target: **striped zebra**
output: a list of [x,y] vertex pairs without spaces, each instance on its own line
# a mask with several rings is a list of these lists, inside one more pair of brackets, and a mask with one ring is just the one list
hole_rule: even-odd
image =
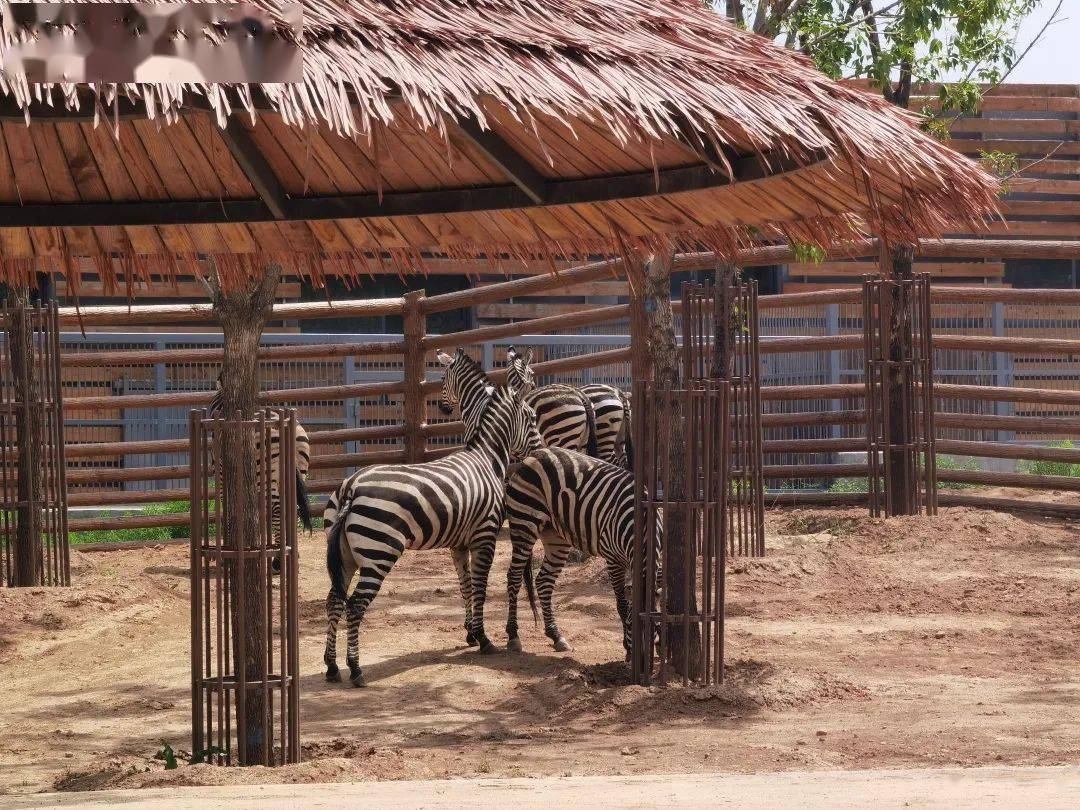
[[[297,420],[295,430],[297,515],[305,529],[310,532],[313,527],[306,482],[309,474],[311,456],[309,439],[306,431]],[[281,509],[279,479],[280,440],[278,431],[271,428],[270,439],[270,487],[272,531],[275,536],[278,532],[281,519]],[[217,382],[217,391],[206,411],[211,418],[223,416],[223,395],[220,377]],[[273,571],[278,571],[279,563],[276,557],[272,562]],[[255,454],[260,452],[256,443]]]
[[628,398],[618,387],[600,384],[591,384],[578,387],[560,383],[535,388],[535,375],[531,367],[532,348],[521,354],[512,345],[508,349],[507,384],[528,392],[527,400],[537,413],[538,427],[546,445],[579,451],[629,470],[633,468],[632,447],[630,436],[631,407]]
[[530,568],[534,544],[546,527],[553,530],[544,535],[544,559],[536,579],[546,635],[552,640],[557,651],[568,651],[572,649],[557,627],[553,609],[553,595],[555,583],[572,549],[605,559],[610,583],[614,591],[617,611],[623,626],[623,645],[629,658],[631,638],[631,609],[626,590],[631,581],[634,534],[634,482],[632,474],[609,463],[564,448],[544,448],[531,453],[512,473],[507,481],[506,512],[513,550],[507,582],[508,604],[508,649],[521,650],[517,621],[517,600],[524,573]]
[[[359,625],[387,575],[405,549],[450,548],[457,569],[469,633],[484,654],[496,651],[484,632],[483,605],[496,536],[503,522],[506,474],[511,458],[520,458],[541,445],[533,412],[520,393],[508,388],[487,386],[473,399],[465,419],[467,428],[465,448],[436,461],[418,464],[379,465],[366,468],[347,478],[330,499],[323,516],[327,540],[327,568],[331,584],[327,600],[328,625],[324,658],[328,682],[341,680],[336,660],[337,626],[343,614],[347,614],[348,636],[346,658],[353,686],[366,686],[358,659]],[[346,591],[355,573],[360,573],[351,596]]]

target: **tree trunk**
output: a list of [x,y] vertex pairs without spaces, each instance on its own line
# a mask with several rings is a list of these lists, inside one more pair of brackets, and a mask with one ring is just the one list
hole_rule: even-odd
[[41,385],[34,360],[33,329],[28,310],[31,305],[28,287],[10,288],[12,304],[7,337],[11,370],[18,407],[14,415],[15,433],[18,440],[16,467],[17,487],[16,530],[13,547],[13,585],[23,587],[37,586],[41,578],[43,474],[40,451],[44,437],[44,408],[41,401]]
[[[645,277],[645,306],[649,357],[656,389],[679,388],[682,374],[671,306],[671,274],[674,256],[670,253],[653,256],[647,265]],[[665,517],[666,568],[664,572],[667,612],[682,615],[696,613],[696,571],[693,538],[689,537],[685,508],[672,508]],[[668,489],[667,498],[675,504],[686,498],[686,448],[681,403],[672,401],[670,432],[665,437],[668,449],[670,477],[665,483]],[[691,679],[697,679],[701,642],[699,628],[692,623],[687,634],[681,622],[674,622],[669,629],[669,662],[676,672]]]
[[911,432],[912,426],[905,417],[904,403],[915,394],[910,389],[912,382],[895,362],[911,357],[912,325],[911,298],[899,282],[912,279],[913,249],[909,246],[892,248],[889,257],[888,277],[898,283],[892,288],[888,328],[889,332],[888,345],[889,359],[895,363],[888,368],[889,406],[889,430],[888,443],[891,448],[885,461],[888,470],[889,490],[887,494],[888,514],[904,515],[917,513],[915,493],[910,490],[917,480],[917,470],[911,468],[915,458],[904,449],[913,439]]
[[[271,310],[281,271],[276,265],[267,268],[263,277],[246,289],[223,291],[215,289],[213,309],[224,335],[224,352],[221,384],[223,417],[251,419],[258,407],[258,350],[263,327]],[[227,431],[221,439],[223,482],[224,540],[228,547],[252,549],[260,546],[259,519],[263,506],[256,490],[256,450],[253,431]],[[265,596],[261,565],[252,559],[243,566],[243,589],[240,583],[240,571],[234,561],[230,571],[234,666],[243,666],[246,680],[257,681],[266,677],[264,662],[268,631],[263,614]],[[247,739],[238,759],[242,765],[273,764],[268,722],[269,708],[260,689],[248,689],[244,706],[237,705],[237,711],[243,714]],[[238,634],[242,616],[243,635]]]

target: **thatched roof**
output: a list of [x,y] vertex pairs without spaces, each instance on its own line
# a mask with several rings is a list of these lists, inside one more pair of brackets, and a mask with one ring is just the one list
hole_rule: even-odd
[[360,272],[379,254],[406,260],[422,252],[543,256],[611,252],[615,244],[707,246],[724,253],[751,239],[776,236],[817,243],[850,237],[853,227],[904,240],[972,224],[995,210],[996,181],[918,129],[914,118],[875,96],[828,80],[805,59],[734,27],[693,0],[304,0],[305,82],[291,86],[27,86],[10,77],[0,84],[3,148],[0,155],[0,232],[0,253],[8,276],[42,263],[61,270],[75,256],[105,262],[123,256],[125,272],[148,273],[208,255],[248,257],[243,266],[273,258],[319,272]]

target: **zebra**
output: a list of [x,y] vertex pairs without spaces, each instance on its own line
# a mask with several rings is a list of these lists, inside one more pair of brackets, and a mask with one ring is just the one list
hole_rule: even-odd
[[631,415],[629,400],[622,390],[612,385],[591,384],[578,387],[560,383],[535,388],[535,375],[531,367],[532,348],[521,354],[511,345],[507,351],[507,384],[528,391],[528,402],[537,411],[538,427],[546,445],[580,451],[628,470],[633,470],[632,445],[629,432]]
[[521,651],[517,622],[517,600],[523,575],[531,566],[533,545],[547,526],[554,530],[544,535],[544,558],[536,582],[546,634],[553,642],[556,651],[570,651],[572,647],[558,629],[553,610],[553,594],[555,583],[572,549],[605,558],[609,580],[614,591],[617,611],[623,626],[623,646],[629,659],[631,640],[631,607],[625,591],[631,580],[634,536],[634,479],[631,473],[616,466],[571,450],[550,447],[534,451],[518,465],[507,480],[506,510],[513,550],[507,579],[508,617],[506,628],[509,650]]
[[[511,458],[520,458],[541,445],[534,414],[520,391],[488,385],[473,399],[465,420],[467,427],[465,447],[441,459],[421,464],[376,465],[359,471],[345,480],[331,497],[323,515],[327,542],[327,568],[331,584],[327,599],[326,680],[333,682],[341,680],[336,660],[337,624],[347,610],[348,632],[346,659],[353,686],[366,686],[359,660],[359,625],[387,575],[405,549],[450,548],[466,605],[466,625],[482,654],[496,651],[484,632],[483,605],[497,534],[503,523],[506,474]],[[347,596],[347,589],[356,571],[360,573],[353,593]]]
[[[297,420],[295,424],[296,472],[296,492],[297,514],[306,531],[311,532],[313,528],[307,485],[311,459],[310,442],[307,432]],[[271,427],[270,440],[270,488],[272,533],[277,536],[281,519],[280,489],[278,480],[280,445],[279,432]],[[220,375],[217,381],[217,390],[206,410],[209,417],[223,416],[223,394]],[[276,573],[279,569],[279,561],[275,557],[272,561],[272,570]],[[256,444],[256,454],[260,450]]]

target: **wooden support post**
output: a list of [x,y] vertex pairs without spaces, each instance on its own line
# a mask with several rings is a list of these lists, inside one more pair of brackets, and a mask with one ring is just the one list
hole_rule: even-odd
[[626,269],[630,290],[629,302],[630,306],[631,364],[631,388],[639,381],[648,380],[651,376],[651,366],[649,350],[648,322],[645,299],[645,265],[637,252],[632,252],[626,258],[627,265]]
[[890,364],[885,381],[889,388],[887,399],[889,410],[887,421],[888,429],[888,457],[884,461],[888,468],[889,490],[886,494],[887,514],[893,515],[918,513],[917,496],[909,488],[918,480],[917,470],[909,468],[918,462],[909,449],[914,441],[913,426],[907,416],[907,405],[915,400],[913,375],[900,364],[912,356],[912,302],[907,285],[899,283],[912,280],[913,246],[901,246],[890,249],[882,248],[880,259],[883,275],[895,284],[891,285],[889,313],[882,313],[884,328],[888,328],[888,357]]
[[17,506],[15,510],[16,526],[12,549],[14,561],[11,584],[22,588],[40,585],[42,556],[41,511],[43,496],[42,466],[40,454],[43,438],[43,408],[40,385],[34,360],[33,329],[30,310],[31,306],[28,287],[14,287],[10,293],[13,303],[8,312],[8,356],[15,394],[14,432],[18,442],[18,453],[15,468]]
[[423,432],[426,412],[423,385],[426,379],[424,339],[426,335],[426,319],[421,304],[425,296],[424,290],[406,293],[403,311],[404,354],[404,395],[403,412],[406,458],[408,463],[418,463],[424,460],[426,441]]

